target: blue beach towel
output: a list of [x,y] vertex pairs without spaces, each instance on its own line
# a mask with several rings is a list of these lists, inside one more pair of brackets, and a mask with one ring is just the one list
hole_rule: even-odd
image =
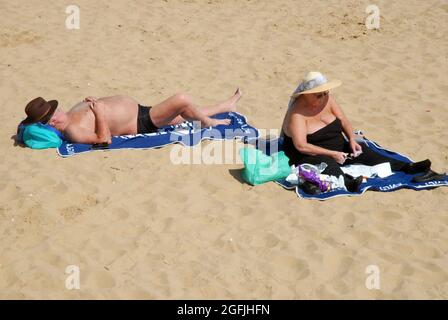
[[169,144],[180,143],[186,146],[193,146],[204,140],[242,139],[244,143],[255,140],[259,137],[259,131],[248,124],[246,118],[242,115],[236,112],[224,113],[213,116],[213,118],[222,119],[228,118],[232,120],[228,126],[221,125],[211,128],[194,128],[193,123],[189,122],[185,122],[179,125],[162,127],[158,132],[147,134],[143,134],[120,136],[113,136],[111,145],[104,148],[86,144],[72,143],[65,141],[61,144],[57,150],[59,155],[63,157],[67,157],[82,153],[98,150],[131,149],[144,149],[159,148]]
[[[295,190],[298,197],[306,199],[321,200],[326,200],[337,197],[344,196],[358,196],[369,190],[384,192],[389,192],[404,188],[419,190],[430,189],[442,186],[448,186],[448,175],[445,175],[445,179],[419,183],[412,182],[413,175],[402,172],[394,172],[394,174],[385,178],[371,178],[366,181],[368,182],[362,184],[358,193],[352,193],[345,190],[336,190],[316,195],[309,195],[296,186],[291,184],[284,179],[275,181],[276,183],[289,190]],[[386,156],[406,162],[414,162],[409,158],[401,154],[386,149],[380,146],[376,143],[364,137],[363,139],[358,140],[358,143],[363,143],[374,151]],[[262,149],[268,154],[276,151],[278,144],[278,151],[282,151],[282,140],[280,139],[270,141],[258,140],[257,143],[257,147]]]

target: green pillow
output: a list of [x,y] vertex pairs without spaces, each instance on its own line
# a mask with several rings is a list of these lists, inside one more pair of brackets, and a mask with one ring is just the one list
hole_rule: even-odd
[[26,126],[23,130],[23,142],[29,147],[33,149],[37,149],[56,148],[60,146],[63,142],[59,135],[54,130],[51,130],[45,125],[38,123]]
[[257,149],[245,147],[240,149],[239,153],[244,165],[242,176],[245,181],[252,185],[258,185],[266,182],[278,180],[287,177],[291,171],[289,164],[289,158],[281,151],[270,156]]

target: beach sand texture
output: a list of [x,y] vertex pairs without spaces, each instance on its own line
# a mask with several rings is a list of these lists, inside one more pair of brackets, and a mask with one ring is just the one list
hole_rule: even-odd
[[[52,149],[39,151],[14,146],[12,138],[27,102],[37,96],[57,100],[65,110],[88,95],[127,94],[150,106],[177,92],[187,92],[202,106],[227,98],[240,86],[244,94],[238,108],[256,128],[279,129],[291,93],[308,70],[318,70],[345,83],[333,93],[355,128],[363,130],[368,138],[419,161],[430,157],[437,172],[447,169],[448,142],[446,93],[448,89],[448,3],[442,0],[374,1],[381,11],[380,30],[367,30],[365,24],[367,1],[241,1],[233,0],[75,1],[80,8],[80,30],[69,30],[65,28],[66,2],[4,0],[0,5],[0,123],[0,298],[53,299],[195,299],[387,299],[448,298],[448,188],[417,192],[409,190],[386,193],[368,192],[361,197],[334,199],[326,202],[306,201],[272,183],[252,187],[241,182],[238,163],[218,165],[173,165],[170,160],[172,145],[158,150],[98,152],[63,159]],[[368,265],[377,265],[381,272],[381,290],[368,290],[365,285]],[[80,266],[81,290],[66,290],[66,266]]]

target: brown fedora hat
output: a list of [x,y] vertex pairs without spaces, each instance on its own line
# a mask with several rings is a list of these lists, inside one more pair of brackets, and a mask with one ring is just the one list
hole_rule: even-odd
[[45,123],[48,122],[54,113],[58,105],[58,100],[53,100],[47,101],[41,97],[37,97],[28,103],[25,108],[25,113],[27,114],[27,118],[21,123],[25,124],[29,124],[39,122]]

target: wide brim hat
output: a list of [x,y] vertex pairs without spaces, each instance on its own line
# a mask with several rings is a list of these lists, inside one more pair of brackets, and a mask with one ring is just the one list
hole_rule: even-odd
[[27,118],[21,122],[24,124],[30,124],[40,122],[45,123],[49,121],[57,108],[58,104],[58,100],[53,100],[47,101],[41,97],[37,97],[29,102],[25,108],[25,113],[27,114]]
[[291,98],[296,98],[302,94],[307,94],[323,92],[339,87],[343,83],[339,80],[328,81],[324,75],[319,72],[309,72],[305,77],[291,96]]

